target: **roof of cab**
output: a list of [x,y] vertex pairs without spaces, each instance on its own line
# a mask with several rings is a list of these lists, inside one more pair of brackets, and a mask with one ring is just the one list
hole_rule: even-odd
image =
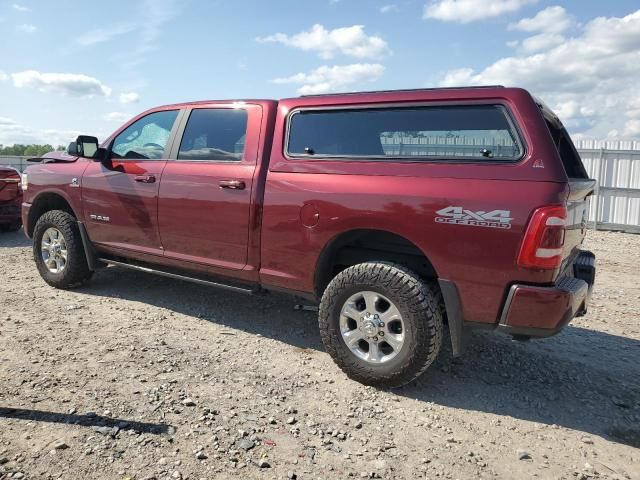
[[476,86],[432,88],[397,90],[367,91],[344,93],[335,93],[294,97],[280,100],[279,104],[282,108],[289,109],[299,107],[341,106],[392,103],[451,101],[481,101],[489,99],[514,100],[525,96],[530,98],[530,94],[522,88],[506,87],[498,85],[493,86]]
[[472,86],[450,87],[436,87],[430,88],[408,89],[394,89],[384,90],[362,91],[350,92],[317,94],[301,95],[302,98],[311,97],[339,96],[348,95],[384,94],[391,93],[414,92],[425,92],[449,90],[483,89],[506,88],[502,85],[488,85],[484,86]]
[[158,106],[152,110],[170,108],[182,108],[196,105],[213,104],[271,103],[281,101],[292,101],[304,99],[311,99],[318,98],[327,100],[360,97],[383,96],[394,96],[412,94],[436,94],[451,91],[475,91],[479,90],[485,92],[497,89],[511,90],[501,85],[480,85],[476,86],[444,87],[431,88],[401,89],[364,91],[344,92],[338,92],[318,94],[303,95],[296,97],[287,97],[279,100],[273,99],[235,99],[213,100],[204,100],[183,102]]
[[154,110],[172,108],[181,108],[199,105],[214,104],[218,104],[223,105],[227,104],[232,105],[269,103],[277,103],[277,100],[271,99],[226,99],[222,100],[203,100],[183,102],[172,104],[161,105],[152,108],[149,110]]

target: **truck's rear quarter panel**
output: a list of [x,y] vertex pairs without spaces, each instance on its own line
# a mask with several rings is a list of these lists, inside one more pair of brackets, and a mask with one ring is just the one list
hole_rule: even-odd
[[[261,279],[265,284],[306,292],[314,292],[314,276],[321,252],[338,234],[357,229],[383,230],[402,236],[417,246],[427,257],[435,268],[438,277],[455,282],[459,290],[465,321],[496,323],[510,283],[551,283],[558,272],[521,269],[516,264],[518,251],[530,213],[538,206],[563,203],[567,195],[566,178],[552,143],[539,140],[550,136],[539,111],[528,93],[521,89],[501,89],[457,90],[334,97],[313,97],[282,101],[279,107],[264,200]],[[437,162],[361,161],[333,159],[288,159],[284,153],[286,115],[294,108],[381,103],[403,104],[443,102],[495,102],[507,106],[519,128],[527,151],[520,162],[510,164]],[[507,209],[512,219],[510,228],[496,228],[436,222],[437,211],[447,207],[460,207],[475,212]],[[311,228],[302,224],[303,206],[308,204],[319,213],[318,223]]]

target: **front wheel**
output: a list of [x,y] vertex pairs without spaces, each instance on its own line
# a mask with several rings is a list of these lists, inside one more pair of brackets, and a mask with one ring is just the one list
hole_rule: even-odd
[[442,343],[443,320],[436,293],[414,273],[399,265],[382,262],[367,262],[350,267],[339,273],[329,284],[322,297],[319,314],[320,331],[325,348],[339,367],[351,378],[364,384],[387,388],[402,386],[417,378],[431,365],[437,356]]
[[36,223],[33,236],[33,247],[34,259],[40,274],[46,283],[57,288],[68,289],[80,286],[90,279],[93,273],[88,266],[77,221],[73,216],[66,212],[57,210],[52,210],[43,214]]

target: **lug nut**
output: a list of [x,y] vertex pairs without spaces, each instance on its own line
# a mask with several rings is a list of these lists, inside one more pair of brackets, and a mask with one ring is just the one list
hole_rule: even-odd
[[378,335],[382,337],[383,335],[384,337],[384,332],[382,331],[380,331]]
[[383,322],[379,322],[379,326],[382,327],[386,326],[385,325],[385,323]]
[[371,339],[375,342],[379,341],[377,340],[379,339],[375,336]]

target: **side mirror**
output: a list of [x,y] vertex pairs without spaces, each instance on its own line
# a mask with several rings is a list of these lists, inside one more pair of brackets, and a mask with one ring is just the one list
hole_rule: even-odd
[[67,153],[72,156],[79,156],[78,150],[77,148],[77,144],[74,140],[74,142],[70,142],[67,148]]
[[94,160],[102,163],[106,165],[110,165],[110,159],[109,150],[104,148],[99,147],[93,156]]
[[68,153],[71,155],[80,156],[88,158],[93,158],[99,148],[98,139],[92,136],[81,135],[77,137],[76,142],[71,142],[68,148]]

